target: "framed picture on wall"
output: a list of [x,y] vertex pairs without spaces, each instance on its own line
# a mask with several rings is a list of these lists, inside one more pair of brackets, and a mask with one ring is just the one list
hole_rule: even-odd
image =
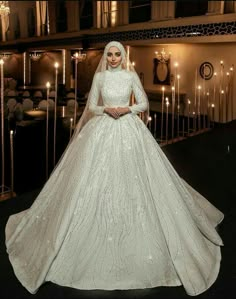
[[170,85],[171,83],[171,77],[170,62],[170,58],[168,59],[162,59],[154,58],[153,61],[154,66],[153,67],[153,84]]

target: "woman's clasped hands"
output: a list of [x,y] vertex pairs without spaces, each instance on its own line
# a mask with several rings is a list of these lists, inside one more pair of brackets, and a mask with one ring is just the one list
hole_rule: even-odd
[[129,108],[130,107],[118,107],[114,108],[106,107],[104,110],[105,114],[106,112],[107,114],[115,119],[117,119],[122,116],[131,112]]

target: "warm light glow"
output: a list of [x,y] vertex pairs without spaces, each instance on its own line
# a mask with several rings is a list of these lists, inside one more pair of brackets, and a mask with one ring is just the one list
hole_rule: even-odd
[[1,15],[5,16],[9,14],[10,12],[9,4],[7,3],[10,1],[0,1],[0,15]]
[[163,87],[162,85],[162,91],[166,90],[165,89],[164,85]]
[[50,87],[50,82],[47,82],[46,85],[47,89],[51,88]]
[[58,62],[55,62],[54,67],[57,69],[59,66]]
[[65,73],[66,65],[66,50],[64,49],[62,50],[62,54],[63,68],[63,84],[65,84],[66,80],[66,73],[65,75],[66,71]]
[[10,134],[13,135],[14,131],[12,130],[10,130]]
[[221,59],[220,64],[223,65],[223,61]]
[[175,87],[173,86],[171,88],[173,92],[175,89]]
[[201,90],[201,86],[199,84],[198,89]]
[[170,101],[169,100],[168,97],[165,98],[166,102]]
[[80,47],[79,52],[74,53],[72,57],[72,59],[73,59],[77,62],[81,62],[85,60],[86,58],[86,53],[82,53],[81,50],[82,52],[82,47],[81,49]]
[[209,92],[207,92],[207,96],[209,96]]
[[31,60],[36,61],[38,61],[41,57],[41,53],[34,51],[34,52],[29,54],[29,55],[31,59]]
[[178,81],[180,79],[180,75],[178,73],[177,77]]
[[24,52],[23,55],[23,79],[24,85],[25,87],[26,79],[26,52]]
[[191,104],[191,102],[192,101],[188,100],[188,104]]
[[218,73],[214,72],[214,76],[217,76],[217,74]]
[[132,65],[135,66],[135,62],[132,62]]
[[228,77],[230,75],[228,71],[226,74]]
[[3,59],[0,59],[0,65],[3,65],[4,63]]
[[230,71],[233,71],[233,67],[230,67]]
[[213,104],[210,106],[213,108],[216,106]]
[[178,62],[175,62],[174,67],[178,68],[177,67],[179,66]]
[[224,94],[224,90],[221,90],[221,94]]
[[151,115],[150,117],[149,115],[148,120],[151,121],[152,119]]
[[111,1],[111,25],[113,28],[116,24],[117,18],[117,1]]
[[164,47],[161,52],[155,51],[155,53],[157,57],[157,58],[160,62],[165,63],[169,60],[171,55],[170,53],[168,54],[165,52]]

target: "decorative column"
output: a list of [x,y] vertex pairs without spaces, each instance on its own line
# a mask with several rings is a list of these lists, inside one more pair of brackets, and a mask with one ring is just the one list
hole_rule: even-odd
[[151,1],[151,20],[154,21],[158,21],[162,20],[173,19],[175,16],[175,1]]
[[0,13],[1,19],[2,35],[2,41],[6,41],[6,33],[9,27],[9,16],[10,10],[9,6],[8,1],[0,1]]

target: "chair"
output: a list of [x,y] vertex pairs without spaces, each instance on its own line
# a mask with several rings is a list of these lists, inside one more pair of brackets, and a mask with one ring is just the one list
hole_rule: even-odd
[[50,99],[48,101],[44,99],[45,100],[41,100],[38,105],[38,107],[41,111],[42,110],[46,111],[47,109],[47,105],[49,110],[53,110],[54,108],[54,101]]
[[22,95],[22,97],[26,97],[26,98],[30,97],[30,92],[26,90],[25,90]]
[[41,100],[38,105],[38,108],[41,110],[47,110],[47,104],[48,106],[47,100]]
[[70,92],[66,94],[66,98],[69,99],[75,99],[75,93],[74,92]]
[[[75,101],[76,100],[70,99],[67,101],[67,108],[69,113],[74,113]],[[78,104],[76,101],[76,109],[78,109]]]
[[17,122],[18,121],[22,121],[24,117],[23,106],[21,103],[17,103],[14,108],[14,116]]
[[34,92],[33,97],[39,99],[39,98],[42,99],[43,97],[42,91],[38,90]]
[[53,90],[49,92],[49,98],[54,99],[55,99],[56,95],[56,92]]
[[54,100],[50,99],[48,99],[49,109],[50,110],[54,110],[55,104]]
[[17,96],[17,92],[14,90],[10,90],[7,92],[7,96],[10,97],[16,97]]
[[23,101],[22,105],[23,111],[32,110],[33,108],[33,101],[29,98],[25,98]]
[[15,105],[16,107],[17,102],[15,98],[9,98],[7,102],[7,106],[9,113],[13,113],[14,111]]

